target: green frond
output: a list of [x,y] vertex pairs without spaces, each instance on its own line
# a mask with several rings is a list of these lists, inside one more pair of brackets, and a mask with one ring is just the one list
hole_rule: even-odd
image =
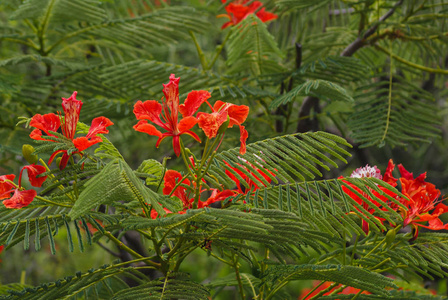
[[[207,284],[206,283],[206,287],[211,288],[221,287],[232,286],[237,286],[238,282],[234,274],[230,274],[230,275],[223,277],[218,278]],[[240,273],[241,281],[244,287],[245,286],[250,286],[254,287],[259,285],[260,283],[261,285],[261,280],[251,274],[247,273]]]
[[317,79],[329,81],[341,85],[348,85],[354,82],[367,79],[370,77],[370,73],[372,72],[368,66],[359,59],[353,57],[335,56],[329,56],[322,59],[320,58],[315,61],[304,63],[300,70],[294,74],[297,78]]
[[283,67],[278,63],[278,58],[283,56],[274,39],[267,29],[267,26],[257,17],[252,13],[238,25],[232,28],[232,32],[227,45],[228,53],[227,64],[229,67],[228,74],[241,73],[247,74],[249,70],[253,75],[258,75],[266,73],[275,73],[283,71]]
[[155,280],[145,284],[119,291],[110,299],[115,300],[123,300],[146,299],[174,299],[172,298],[181,299],[203,299],[205,300],[210,299],[210,292],[204,285],[197,283],[189,279],[189,276],[179,273],[174,273],[169,275],[169,277]]
[[[361,266],[371,268],[378,266],[377,271],[385,270],[392,271],[396,271],[401,269],[405,270],[407,274],[417,278],[426,277],[433,279],[437,277],[446,277],[448,273],[446,269],[448,265],[446,262],[448,257],[448,248],[446,245],[446,239],[448,235],[443,233],[420,233],[417,239],[410,244],[408,240],[412,237],[405,234],[398,234],[395,239],[391,248],[383,248],[383,252],[365,257],[361,256],[356,262]],[[357,246],[357,251],[361,251],[361,253],[366,253],[372,250],[375,245],[371,238],[363,241]],[[353,246],[347,248],[347,253],[351,253]]]
[[84,21],[92,23],[97,23],[103,21],[107,18],[106,12],[101,8],[98,7],[98,2],[89,0],[28,0],[23,2],[10,18],[18,20],[21,19],[30,19],[47,18],[52,21],[65,21],[69,20]]
[[43,56],[36,54],[26,54],[5,59],[0,61],[0,67],[15,66],[25,63],[34,62],[41,62],[45,64],[56,66],[64,67],[70,70],[75,70],[83,67],[83,65],[78,63],[73,62],[66,60],[48,56]]
[[[41,205],[38,209],[34,209],[30,214],[29,210],[22,209],[21,215],[28,212],[28,216],[23,216],[18,220],[0,221],[0,244],[11,247],[23,241],[25,250],[29,250],[31,237],[34,235],[35,249],[36,251],[40,250],[41,241],[44,237],[48,238],[50,249],[52,254],[56,254],[56,249],[54,237],[58,234],[61,228],[65,228],[67,231],[68,242],[70,251],[73,252],[74,248],[74,235],[71,233],[74,227],[76,231],[76,237],[81,251],[84,251],[84,239],[90,245],[92,245],[92,234],[87,224],[89,222],[94,223],[96,228],[102,230],[102,226],[91,221],[91,217],[88,219],[82,218],[72,221],[67,218],[65,214],[46,212],[52,209],[48,208],[43,211]],[[32,216],[39,213],[37,217]]]
[[267,281],[271,281],[274,284],[280,286],[286,282],[297,280],[307,280],[311,279],[335,282],[363,290],[366,290],[372,293],[387,297],[391,294],[386,288],[391,287],[396,289],[396,285],[394,284],[392,279],[385,276],[360,267],[343,265],[277,265],[269,268],[263,279]]
[[372,145],[382,146],[387,143],[391,146],[403,146],[409,143],[429,142],[431,138],[437,137],[439,133],[438,125],[440,124],[440,120],[437,115],[436,106],[430,104],[434,101],[432,94],[418,87],[401,76],[393,74],[391,87],[389,80],[374,80],[369,84],[358,88],[358,91],[355,96],[355,110],[347,124],[351,129],[353,138],[363,147],[374,146]]
[[29,286],[24,284],[16,283],[12,283],[8,284],[0,285],[0,296],[10,294],[9,290],[10,291],[20,291],[24,289],[24,288],[31,287]]
[[[292,183],[296,181],[295,178],[302,181],[306,178],[314,178],[322,175],[318,167],[329,170],[329,165],[337,167],[336,159],[346,162],[345,158],[351,155],[340,146],[351,146],[343,139],[327,133],[320,132],[310,133],[289,135],[273,138],[247,145],[247,152],[242,156],[237,148],[222,152],[216,155],[215,162],[210,168],[209,174],[211,178],[215,177],[219,182],[223,183],[226,188],[232,188],[234,183],[229,176],[224,171],[229,172],[239,180],[241,184],[248,188],[250,187],[239,175],[223,162],[227,162],[231,167],[236,168],[255,183],[259,187],[266,186],[268,182],[261,177],[266,176],[272,180],[271,184],[276,184],[280,180],[286,183]],[[258,172],[254,168],[258,169],[263,176],[257,176]]]
[[133,268],[122,268],[105,265],[98,269],[91,269],[85,273],[77,272],[75,276],[69,276],[54,282],[42,284],[36,287],[27,287],[20,291],[9,291],[9,295],[4,296],[0,296],[0,299],[10,300],[15,299],[22,299],[26,300],[37,299],[78,299],[81,295],[87,299],[101,294],[110,299],[116,292],[129,287],[117,276],[126,274],[133,271]]
[[108,20],[102,23],[80,28],[75,30],[66,31],[67,36],[88,35],[92,35],[98,38],[121,42],[125,44],[142,46],[159,45],[163,45],[169,43],[176,43],[180,40],[189,39],[189,31],[200,32],[207,29],[208,24],[194,8],[185,6],[183,7],[165,7],[143,15],[125,19]]
[[272,101],[269,107],[270,109],[274,109],[281,105],[283,105],[294,100],[298,96],[313,96],[317,97],[321,99],[332,101],[353,102],[353,99],[345,89],[338,85],[332,82],[318,79],[319,80],[310,80],[298,85],[289,92],[277,98]]
[[138,201],[143,206],[150,204],[158,213],[164,215],[164,212],[157,200],[158,195],[143,185],[143,184],[124,161],[113,161],[104,167],[98,175],[91,179],[85,184],[85,188],[80,194],[69,215],[73,220],[88,213],[92,209],[102,204],[109,204],[113,205],[117,203],[124,202]]
[[140,177],[146,177],[145,181],[147,185],[153,185],[157,186],[159,185],[164,173],[164,168],[162,164],[157,161],[153,159],[147,159],[142,162],[135,172],[136,175]]
[[334,0],[326,0],[315,2],[317,1],[307,0],[279,0],[275,3],[281,8],[283,8],[289,10],[297,10],[308,9],[310,8],[315,9],[328,5],[328,3],[332,2]]

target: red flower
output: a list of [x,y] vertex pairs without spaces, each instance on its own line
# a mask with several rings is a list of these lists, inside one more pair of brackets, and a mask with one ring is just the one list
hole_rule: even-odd
[[[333,282],[325,282],[325,283],[321,285],[314,291],[309,296],[308,293],[313,289],[307,288],[302,290],[301,294],[298,299],[305,300],[309,299],[314,296],[318,294],[320,292],[330,287]],[[340,292],[336,294],[343,295],[356,294],[361,290],[356,288],[354,288],[349,286],[345,288]],[[335,290],[341,287],[343,285],[338,285],[334,287],[334,288],[327,292],[322,295],[327,296],[329,295]],[[313,281],[313,287],[316,287],[321,282],[317,281]],[[367,291],[364,291],[360,294],[371,294],[371,293]]]
[[[411,201],[402,198],[400,202],[406,206],[407,210],[403,212],[404,222],[403,226],[410,224],[415,228],[414,239],[418,236],[418,226],[433,230],[448,229],[448,224],[444,224],[438,217],[442,214],[448,212],[448,206],[445,205],[438,199],[441,193],[433,184],[424,181],[426,177],[426,172],[421,174],[417,178],[413,179],[413,174],[409,172],[400,164],[398,167],[402,177],[399,179],[402,186],[402,193],[407,196]],[[425,222],[429,221],[427,226],[420,223]]]
[[[392,160],[390,160],[387,168],[383,178],[380,171],[376,166],[372,167],[368,165],[362,168],[359,168],[352,172],[350,178],[361,178],[372,177],[380,179],[395,187],[397,179],[393,178],[392,173],[394,166]],[[349,188],[345,186],[341,187],[345,193],[359,204],[368,212],[372,214],[377,210],[372,207]],[[367,194],[362,191],[357,187],[349,182],[345,181],[344,182],[357,192],[361,194],[370,201],[376,206],[378,207],[382,206],[378,202],[374,200]],[[371,190],[372,194],[376,197],[382,200],[383,202],[388,203],[389,201],[387,197],[383,195],[381,195],[376,191]],[[369,225],[366,220],[362,220],[362,225],[363,231],[367,234],[369,231]],[[392,197],[396,197],[396,195],[383,187],[379,186],[380,190],[385,193]],[[375,216],[373,216],[381,222],[385,219]],[[362,213],[358,208],[357,210]],[[381,209],[385,210],[384,208]]]
[[237,124],[240,128],[240,140],[241,144],[240,149],[240,154],[244,154],[246,151],[246,142],[248,134],[244,126],[240,125],[246,120],[249,112],[249,107],[245,105],[240,105],[240,106],[230,103],[226,103],[219,100],[212,106],[206,101],[211,108],[213,113],[208,113],[198,112],[198,125],[204,132],[208,138],[212,138],[216,136],[220,127],[224,123],[229,119],[228,129]]
[[4,200],[3,203],[6,208],[12,208],[17,209],[25,207],[29,205],[34,199],[34,198],[37,194],[35,190],[26,190],[20,191],[19,189],[15,189],[14,192],[13,196],[9,199],[8,200]]
[[[234,174],[230,171],[226,169],[225,173],[235,182],[238,193],[242,194],[246,194],[251,191],[254,191],[258,189],[267,186],[264,184],[259,186],[248,176],[240,170],[238,168],[230,166],[225,160],[224,162],[226,165],[240,176],[249,186],[248,191],[246,188]],[[270,183],[272,179],[264,172],[268,172],[272,175],[274,174],[268,170],[261,171],[260,169],[252,165],[251,166],[255,169],[255,173],[249,170],[245,167],[239,164],[237,165],[243,168],[259,181],[263,182],[259,179],[263,177],[263,178]]]
[[28,177],[31,185],[35,187],[41,187],[43,183],[47,178],[47,176],[43,176],[39,177],[38,176],[46,172],[46,168],[44,166],[32,164],[27,166],[23,167],[20,173],[19,180],[20,183],[21,181],[22,171],[26,169],[28,173]]
[[[46,172],[46,168],[42,166],[33,164],[23,167],[19,176],[19,185],[17,188],[11,181],[16,177],[13,174],[0,176],[0,199],[8,199],[3,201],[6,208],[20,208],[28,206],[34,199],[37,194],[35,190],[21,190],[21,184],[22,174],[24,170],[28,170],[28,177],[31,185],[37,187],[41,187],[47,176],[38,177],[42,174]],[[12,192],[13,194],[11,198]]]
[[[155,147],[158,147],[163,139],[169,136],[173,136],[173,146],[176,156],[179,156],[181,152],[180,147],[180,135],[185,134],[189,135],[199,142],[201,141],[198,136],[190,130],[198,121],[193,115],[204,101],[211,96],[207,91],[193,91],[189,93],[184,104],[179,106],[179,96],[178,87],[180,78],[175,78],[175,74],[171,74],[169,83],[164,85],[163,92],[166,98],[162,98],[162,105],[154,100],[148,100],[144,102],[139,100],[134,106],[134,113],[139,122],[133,128],[137,131],[142,132],[159,137]],[[156,127],[148,123],[148,121],[162,128],[168,132],[162,133]],[[179,109],[183,116],[183,120],[178,121],[178,117]]]
[[[49,165],[58,153],[63,153],[60,166],[59,166],[61,170],[65,168],[71,155],[78,153],[97,143],[101,142],[103,140],[96,134],[101,134],[110,132],[105,128],[114,124],[107,117],[99,117],[92,120],[92,124],[87,135],[83,137],[74,138],[76,131],[77,124],[79,120],[80,111],[83,103],[76,99],[77,92],[76,91],[67,99],[62,97],[62,105],[64,113],[64,118],[63,118],[52,113],[44,115],[37,114],[31,118],[30,126],[37,128],[31,132],[30,137],[36,140],[44,140],[54,142],[56,142],[49,137],[56,137],[49,131],[56,132],[61,126],[62,134],[72,142],[77,151],[73,152],[69,155],[67,150],[57,150],[50,156]],[[42,137],[43,132],[48,136],[47,138]]]
[[[174,170],[168,170],[165,174],[164,179],[164,183],[163,194],[168,195],[172,192],[177,183],[182,179],[182,174]],[[179,185],[176,189],[172,194],[181,200],[183,204],[184,211],[193,207],[194,199],[194,194],[189,191],[186,187]],[[235,194],[235,192],[229,190],[219,191],[216,189],[211,189],[212,193],[206,202],[198,201],[198,208],[206,207],[215,202],[224,200],[224,199]],[[195,189],[195,183],[191,183],[191,181],[187,179],[183,179],[182,183]],[[151,217],[153,215],[151,212]],[[203,192],[204,190],[199,191]],[[170,212],[166,210],[166,208],[165,211]],[[154,215],[157,216],[157,214]]]
[[[227,28],[227,27],[238,24],[243,20],[249,15],[254,13],[262,22],[266,22],[277,18],[277,15],[270,12],[265,11],[265,7],[260,9],[263,5],[260,1],[255,1],[251,2],[247,7],[246,3],[250,1],[248,0],[239,1],[235,1],[231,3],[225,8],[227,13],[228,14],[220,15],[229,19],[229,21],[222,25],[221,29]],[[227,1],[221,1],[224,3]]]

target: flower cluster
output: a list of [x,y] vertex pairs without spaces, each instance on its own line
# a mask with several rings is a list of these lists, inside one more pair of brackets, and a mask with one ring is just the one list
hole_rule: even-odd
[[[30,137],[35,140],[43,140],[52,142],[56,142],[57,135],[53,134],[61,128],[62,134],[73,146],[77,150],[69,152],[69,149],[62,149],[54,151],[49,160],[50,165],[57,154],[62,153],[62,157],[59,166],[61,170],[65,168],[70,157],[75,154],[82,154],[80,153],[93,145],[102,141],[98,134],[108,133],[107,127],[114,124],[106,117],[98,117],[92,120],[91,126],[86,136],[79,137],[75,138],[76,130],[79,119],[81,108],[83,104],[82,101],[76,99],[77,92],[76,91],[67,99],[62,97],[62,105],[64,113],[64,117],[63,118],[59,112],[58,115],[51,113],[43,115],[37,114],[32,117],[30,124],[30,126],[36,128],[31,132]],[[44,132],[47,136],[42,136]]]
[[[227,28],[227,27],[235,25],[239,23],[246,18],[249,14],[255,14],[262,22],[266,22],[277,18],[276,14],[266,11],[263,5],[260,1],[241,0],[237,0],[232,2],[227,5],[225,9],[228,14],[219,15],[219,17],[224,17],[230,20],[222,25],[221,29]],[[226,3],[226,0],[222,0],[222,3]]]
[[46,168],[43,166],[33,164],[23,167],[20,173],[19,178],[18,186],[12,181],[16,178],[14,174],[4,175],[0,176],[0,200],[7,199],[2,201],[6,208],[16,208],[14,209],[25,207],[29,205],[33,201],[37,194],[36,190],[26,190],[21,186],[23,170],[27,170],[29,181],[32,186],[37,187],[41,187],[45,180],[46,180],[47,176],[39,176],[46,172]]
[[[146,133],[150,135],[158,137],[156,148],[160,145],[161,141],[170,136],[173,138],[173,145],[174,153],[179,157],[181,153],[180,136],[186,134],[194,138],[196,141],[201,142],[199,136],[191,130],[197,123],[204,132],[208,139],[214,138],[218,135],[220,127],[228,123],[227,128],[237,125],[240,127],[240,140],[241,142],[240,153],[244,154],[246,150],[246,140],[248,136],[247,132],[242,124],[246,119],[250,109],[244,105],[239,106],[234,104],[217,101],[212,108],[208,100],[211,96],[209,92],[204,90],[196,91],[191,91],[187,96],[183,104],[179,104],[179,82],[180,78],[176,78],[174,74],[171,74],[169,84],[164,84],[162,104],[155,100],[138,101],[134,106],[133,112],[139,121],[133,128],[137,131]],[[212,113],[199,112],[196,114],[200,106],[205,102],[211,108]],[[162,133],[154,125],[160,127],[167,132]],[[179,122],[179,112],[182,116]]]
[[[440,190],[436,189],[434,185],[425,181],[426,177],[426,172],[414,178],[413,174],[409,172],[400,164],[398,168],[401,177],[397,179],[393,177],[392,172],[396,166],[390,159],[384,177],[376,166],[373,167],[367,166],[363,168],[359,168],[352,173],[351,178],[373,177],[382,180],[393,187],[397,187],[399,181],[401,188],[401,192],[406,198],[401,197],[383,186],[379,186],[381,193],[371,190],[371,194],[389,206],[386,208],[371,197],[349,182],[344,181],[349,187],[343,186],[343,191],[370,213],[374,213],[375,209],[358,196],[360,194],[381,210],[393,209],[399,212],[402,216],[404,221],[403,226],[411,225],[414,230],[414,239],[418,236],[419,226],[433,230],[448,229],[448,224],[444,224],[439,218],[441,214],[448,212],[448,206],[442,203],[440,196]],[[389,200],[389,197],[397,199],[405,208],[399,206]],[[369,229],[368,223],[363,220],[363,230],[367,233]],[[375,216],[381,222],[385,221],[382,218]],[[358,208],[358,213],[363,213]],[[429,224],[425,225],[426,221]]]

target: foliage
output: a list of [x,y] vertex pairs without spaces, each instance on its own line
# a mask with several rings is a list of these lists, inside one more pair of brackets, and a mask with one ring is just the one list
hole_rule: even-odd
[[[448,234],[437,231],[448,228],[444,214],[448,211],[439,192],[447,189],[445,135],[447,60],[447,3],[438,0],[298,1],[166,1],[14,0],[0,4],[0,171],[0,191],[0,245],[6,246],[2,257],[20,251],[49,249],[48,254],[56,257],[67,248],[69,252],[84,251],[93,245],[119,260],[100,267],[94,260],[83,270],[48,283],[25,284],[25,278],[8,278],[0,288],[1,299],[202,299],[217,298],[290,299],[301,295],[295,284],[318,280],[315,290],[300,296],[305,299],[440,299],[423,290],[423,280],[436,281],[447,276]],[[207,263],[226,266],[227,275],[184,271],[199,252]],[[390,158],[416,172],[429,171],[417,177],[399,165],[399,178]],[[344,170],[369,164],[381,166],[359,168],[352,173]],[[25,163],[16,181],[13,176]]]

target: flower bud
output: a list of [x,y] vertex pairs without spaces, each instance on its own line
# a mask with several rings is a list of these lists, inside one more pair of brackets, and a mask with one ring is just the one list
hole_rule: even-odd
[[394,241],[396,236],[396,232],[395,229],[390,229],[387,233],[385,239],[386,245],[385,243],[385,248],[388,250]]
[[228,115],[227,118],[226,122],[222,123],[218,130],[218,134],[221,134],[225,132],[229,125],[230,121],[230,117]]
[[22,147],[22,154],[26,161],[31,164],[36,164],[38,160],[38,156],[35,154],[33,154],[35,150],[34,147],[28,144],[24,144]]

